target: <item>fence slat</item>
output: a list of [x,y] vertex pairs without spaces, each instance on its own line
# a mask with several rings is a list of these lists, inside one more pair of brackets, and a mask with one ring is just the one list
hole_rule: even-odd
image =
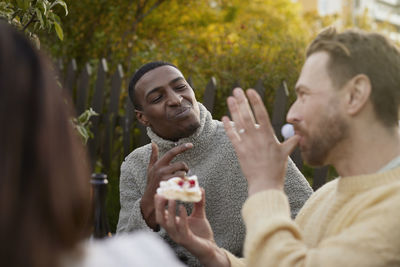
[[328,172],[329,168],[328,166],[324,166],[324,167],[315,168],[314,170],[313,183],[312,187],[314,191],[326,183],[326,179]]
[[64,87],[67,91],[71,98],[72,99],[74,99],[74,88],[75,80],[77,69],[77,64],[75,59],[72,59],[69,64],[67,68],[67,73],[65,77],[65,79],[63,83]]
[[122,80],[124,75],[123,72],[122,65],[119,64],[116,71],[112,77],[111,84],[110,100],[108,112],[104,118],[105,124],[105,136],[103,146],[103,150],[102,157],[103,163],[106,169],[109,169],[111,162],[112,155],[112,150],[114,131],[116,124],[116,120],[118,113],[118,108],[121,89]]
[[142,146],[147,144],[151,142],[150,138],[148,137],[146,127],[140,123],[138,121],[137,127],[140,131],[141,135],[140,136],[139,146]]
[[[232,86],[230,91],[230,95],[232,95],[234,89],[238,87],[242,87],[240,86],[240,82],[239,80],[235,80]],[[231,115],[228,107],[227,106],[226,115],[231,118]]]
[[209,81],[206,86],[206,88],[204,92],[202,103],[212,115],[213,114],[215,97],[216,89],[216,81],[215,77],[211,77]]
[[133,106],[130,101],[129,97],[127,97],[125,103],[125,116],[123,117],[123,121],[122,125],[123,129],[123,143],[124,157],[125,157],[130,153],[132,149],[131,147],[131,143],[133,131],[132,126],[134,118],[134,110]]
[[91,67],[89,63],[86,63],[80,74],[78,79],[78,83],[76,95],[76,106],[77,114],[82,114],[80,113],[84,112],[87,107],[87,102],[89,87],[89,80],[92,73]]
[[263,79],[259,79],[256,84],[254,88],[257,91],[261,98],[264,103],[265,103],[265,89],[263,85]]
[[299,170],[302,171],[303,167],[303,160],[301,156],[301,152],[299,148],[300,147],[296,147],[295,149],[290,156],[293,161]]
[[286,116],[286,106],[288,95],[288,91],[287,86],[285,81],[283,81],[281,85],[276,91],[273,109],[272,119],[271,122],[276,134],[277,138],[282,141],[281,130],[281,129],[285,122]]
[[107,61],[103,58],[100,62],[98,69],[97,78],[96,82],[95,89],[92,101],[92,106],[93,110],[100,114],[99,116],[95,116],[91,118],[92,126],[92,130],[94,134],[94,138],[89,140],[89,150],[91,157],[93,167],[95,163],[97,158],[97,151],[99,144],[100,140],[99,123],[102,117],[103,103],[104,99],[103,99],[105,88],[105,81],[107,71],[108,73]]

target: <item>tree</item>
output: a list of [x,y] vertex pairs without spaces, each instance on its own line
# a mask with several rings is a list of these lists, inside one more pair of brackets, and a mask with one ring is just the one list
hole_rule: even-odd
[[[41,35],[43,46],[51,52],[54,58],[63,58],[66,63],[73,58],[77,58],[78,68],[83,68],[88,61],[95,68],[98,60],[104,57],[108,59],[110,74],[115,71],[117,64],[122,64],[125,71],[130,76],[137,67],[148,61],[157,60],[169,61],[177,65],[183,72],[186,77],[191,76],[195,87],[195,91],[200,101],[204,91],[205,85],[212,76],[216,77],[218,87],[214,117],[219,118],[226,113],[225,100],[236,80],[244,87],[254,86],[260,78],[266,90],[266,106],[270,107],[274,98],[275,90],[285,79],[289,87],[293,87],[304,59],[304,50],[310,38],[309,28],[298,10],[298,5],[289,0],[171,0],[167,1],[147,0],[138,0],[133,2],[120,0],[87,0],[73,1],[66,1],[71,12],[67,17],[62,18],[64,33],[64,43],[54,42],[54,35]],[[119,167],[123,157],[120,149],[122,142],[121,135],[116,134],[113,139],[116,152],[110,170],[104,170],[102,163],[96,165],[96,171],[106,172],[110,178],[110,191],[107,202],[112,229],[114,229],[118,218],[119,205],[118,186]],[[128,93],[124,84],[121,102],[125,102]],[[126,112],[121,110],[120,115]]]

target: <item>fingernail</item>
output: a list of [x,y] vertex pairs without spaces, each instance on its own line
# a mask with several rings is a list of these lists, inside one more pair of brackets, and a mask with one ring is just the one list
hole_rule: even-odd
[[185,147],[189,148],[193,147],[193,144],[191,143],[187,143],[186,142]]
[[239,88],[237,88],[233,91],[233,95],[235,96],[239,96],[243,95],[243,91]]

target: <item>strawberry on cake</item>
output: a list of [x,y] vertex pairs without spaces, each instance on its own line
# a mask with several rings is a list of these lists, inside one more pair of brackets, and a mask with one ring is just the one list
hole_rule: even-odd
[[201,199],[201,192],[196,175],[182,178],[180,177],[175,177],[171,178],[167,181],[161,181],[158,189],[157,190],[157,194],[161,195],[167,199],[178,200],[186,202],[199,202]]

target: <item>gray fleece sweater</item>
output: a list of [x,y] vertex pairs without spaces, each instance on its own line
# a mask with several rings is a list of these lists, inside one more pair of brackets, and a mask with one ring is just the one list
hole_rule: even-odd
[[[240,257],[242,252],[245,235],[245,227],[241,215],[241,208],[247,197],[247,182],[243,175],[232,145],[225,132],[222,122],[212,119],[211,115],[205,107],[199,103],[200,109],[200,128],[192,135],[175,142],[163,139],[157,135],[148,127],[147,131],[149,138],[159,146],[159,158],[176,145],[188,142],[193,143],[193,148],[177,156],[174,161],[185,161],[192,173],[197,175],[200,186],[204,188],[206,193],[206,214],[214,233],[214,237],[217,245]],[[117,232],[127,232],[139,229],[146,229],[151,230],[143,219],[140,208],[140,201],[145,189],[147,177],[147,169],[151,152],[151,144],[136,149],[126,157],[121,166],[120,189],[120,199],[121,207]],[[289,200],[293,219],[313,191],[306,180],[290,159],[286,173],[285,190]],[[161,229],[159,233],[174,249],[179,257],[189,266],[200,266],[199,262],[187,251],[169,239],[165,230]],[[184,203],[190,215],[192,205]]]

